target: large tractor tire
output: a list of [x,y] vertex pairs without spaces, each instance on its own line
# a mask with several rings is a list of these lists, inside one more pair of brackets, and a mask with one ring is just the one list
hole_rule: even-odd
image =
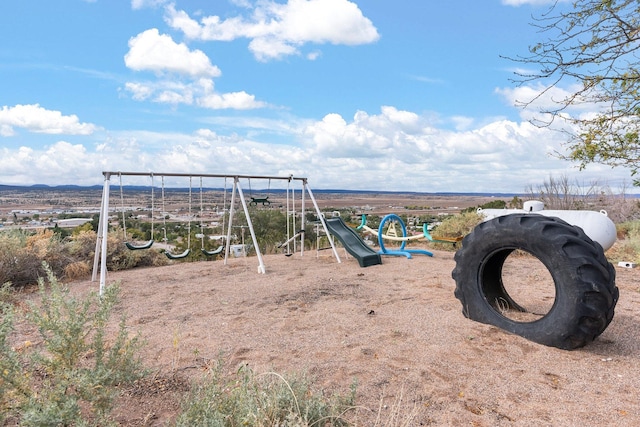
[[[615,269],[606,259],[602,247],[591,239],[578,227],[573,226],[558,218],[527,214],[513,214],[499,217],[480,224],[463,239],[462,247],[455,255],[456,266],[451,274],[456,283],[455,296],[461,301],[463,314],[470,319],[495,326],[541,344],[569,350],[581,347],[592,341],[604,331],[612,320],[619,293],[615,283]],[[555,287],[555,299],[549,311],[541,317],[531,322],[520,322],[505,316],[505,309],[525,311],[505,290],[502,273],[505,260],[515,250],[525,251],[537,258],[549,271]],[[537,286],[535,282],[525,286]]]

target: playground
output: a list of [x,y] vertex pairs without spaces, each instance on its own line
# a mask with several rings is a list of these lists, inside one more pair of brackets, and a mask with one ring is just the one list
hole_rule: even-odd
[[[461,242],[430,234],[425,224],[422,233],[409,233],[397,214],[387,213],[378,227],[370,227],[364,214],[359,229],[384,241],[375,250],[332,212],[314,226],[339,241],[325,250],[295,251],[295,242],[302,238],[298,212],[312,211],[320,218],[317,200],[303,178],[284,178],[279,198],[271,183],[282,178],[262,177],[268,184],[259,190],[243,177],[203,176],[208,179],[222,179],[225,190],[217,201],[205,192],[202,177],[174,174],[145,176],[154,185],[146,190],[150,233],[143,239],[122,233],[131,254],[145,252],[160,242],[164,251],[180,238],[168,234],[169,219],[180,221],[183,232],[195,227],[198,233],[182,235],[184,254],[217,251],[214,259],[186,262],[178,251],[167,254],[169,266],[107,272],[103,260],[108,211],[111,223],[121,218],[122,225],[135,218],[124,213],[133,210],[119,172],[110,193],[105,185],[92,279],[69,283],[71,292],[85,294],[117,281],[123,291],[117,312],[127,316],[130,330],[138,332],[146,344],[141,355],[152,376],[122,390],[118,416],[119,425],[170,425],[192,380],[199,380],[219,363],[224,363],[224,373],[231,376],[244,366],[258,373],[304,373],[325,395],[345,395],[357,383],[357,409],[345,416],[354,426],[368,425],[639,425],[640,407],[635,392],[640,384],[638,376],[640,280],[634,268],[615,267],[618,302],[612,323],[594,340],[581,341],[574,351],[565,351],[526,330],[517,335],[506,332],[513,324],[537,325],[536,320],[551,308],[575,299],[556,294],[550,273],[536,257],[519,254],[505,258],[505,235],[526,226],[530,237],[518,245],[534,250],[541,259],[556,258],[551,251],[538,249],[537,244],[549,249],[537,228],[553,231],[551,238],[572,242],[572,251],[581,261],[570,265],[584,279],[612,279],[614,266],[582,269],[601,259],[591,254],[592,244],[555,219],[525,220],[522,214],[509,216],[497,237],[492,224],[479,226],[465,241],[471,242],[457,252],[404,247],[408,241],[443,241],[454,246]],[[247,215],[247,237],[258,247],[246,205],[259,209],[284,209],[291,220],[282,225],[280,235],[287,239],[278,255],[223,256],[229,245],[204,246],[208,213],[221,219],[227,242],[234,233],[234,209]],[[505,326],[482,322],[489,311],[482,304],[477,286],[460,287],[458,279],[469,272],[463,283],[478,281],[486,295],[494,297]],[[575,287],[591,302],[605,300],[608,288],[594,289],[587,280]],[[481,276],[475,270],[460,268],[461,257],[476,263],[477,253],[490,253]],[[175,178],[188,182],[179,195],[164,185],[164,180]],[[18,343],[37,341],[35,330],[18,330]],[[587,303],[554,311],[555,317],[593,307]],[[509,293],[496,287],[493,273],[498,266]],[[525,301],[527,310],[512,310],[509,304]],[[288,187],[297,181],[296,199]],[[181,207],[174,207],[173,196],[179,196]],[[560,330],[559,347],[566,342]],[[596,314],[608,315],[608,306]],[[512,282],[527,285],[511,288]]]
[[[159,373],[123,394],[120,416],[123,425],[163,425],[178,412],[178,400],[190,378],[199,378],[219,360],[224,360],[230,373],[243,364],[259,372],[306,372],[325,393],[346,393],[356,380],[360,409],[357,426],[373,426],[378,415],[388,421],[397,408],[397,417],[415,416],[409,425],[527,426],[532,425],[639,425],[640,407],[636,392],[640,387],[637,367],[640,360],[640,279],[635,270],[616,267],[620,297],[613,322],[598,339],[581,349],[566,351],[542,345],[463,317],[459,301],[453,296],[455,284],[450,275],[455,265],[453,252],[433,251],[435,256],[385,257],[383,264],[362,268],[340,248],[343,263],[336,263],[327,251],[318,259],[314,255],[265,255],[266,273],[257,275],[255,257],[231,259],[226,267],[222,261],[179,263],[169,266],[108,273],[108,283],[121,282],[123,298],[117,312],[127,315],[132,331],[139,331],[147,344],[142,352],[146,365]],[[549,278],[540,264],[530,257],[520,257],[510,266],[512,275],[540,284]],[[97,289],[95,281],[73,282],[72,291],[82,293]]]
[[[98,272],[100,293],[110,281],[120,281],[124,290],[122,307],[147,343],[144,358],[156,374],[154,382],[131,392],[140,407],[151,407],[138,415],[147,421],[151,413],[162,426],[176,414],[179,397],[188,383],[222,361],[230,375],[244,365],[259,373],[268,371],[305,373],[327,394],[345,394],[357,382],[359,410],[348,417],[356,425],[380,425],[378,420],[392,420],[392,425],[464,424],[479,425],[552,425],[598,424],[634,425],[640,422],[640,406],[634,396],[640,381],[633,373],[638,361],[638,311],[640,280],[623,270],[614,285],[615,270],[582,231],[557,219],[520,213],[477,226],[458,253],[406,248],[409,240],[438,241],[457,245],[461,240],[432,236],[424,223],[422,233],[409,234],[399,215],[387,213],[377,229],[369,227],[363,214],[360,229],[378,238],[379,250],[374,250],[338,216],[324,216],[305,178],[201,175],[196,186],[192,175],[106,172],[91,281],[73,286],[80,291],[97,288]],[[187,257],[192,249],[191,229],[200,194],[200,216],[204,215],[202,178],[225,180],[224,200],[227,196],[227,180],[232,180],[228,218],[225,241],[231,242],[235,209],[243,211],[256,253],[253,257],[229,258],[229,245],[221,245],[216,251],[225,253],[223,262],[195,262],[117,273],[106,270],[110,178],[123,176],[161,178],[159,201],[151,185],[151,241],[127,244],[130,250],[148,250],[155,243],[154,220],[159,202],[163,241],[167,243],[165,179],[188,179],[187,246],[183,253],[166,253],[170,261]],[[270,208],[271,181],[286,183],[287,245],[304,238],[306,207],[318,218],[316,228],[322,230],[330,245],[324,255],[288,249],[278,256],[261,253],[247,205]],[[572,251],[552,273],[541,263],[555,264],[556,258],[541,236],[550,230],[559,248],[571,242]],[[553,284],[567,270],[572,292],[557,291]],[[260,178],[268,180],[267,191],[252,191],[251,181]],[[123,425],[138,423],[127,401]],[[616,308],[618,315],[607,329],[619,294],[628,296]],[[299,183],[298,216],[292,184]],[[514,246],[533,253],[509,256]],[[530,283],[511,293],[511,283]],[[127,210],[120,183],[121,213]],[[604,234],[615,241],[615,228]],[[593,212],[601,224],[607,216]],[[527,230],[529,238],[521,241],[521,230]],[[538,207],[526,202],[527,213]],[[525,309],[516,302],[532,301]],[[573,286],[571,269],[578,275]],[[558,329],[550,336],[549,327]],[[162,392],[153,389],[160,383]]]

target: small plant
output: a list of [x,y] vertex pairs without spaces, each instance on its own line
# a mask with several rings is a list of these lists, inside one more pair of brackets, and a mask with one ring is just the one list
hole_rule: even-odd
[[3,314],[5,310],[9,310],[17,301],[17,292],[13,287],[11,282],[7,282],[0,286],[0,314]]
[[183,404],[183,410],[176,422],[176,426],[216,426],[231,427],[251,425],[256,427],[279,426],[304,427],[347,426],[348,422],[344,418],[345,413],[354,408],[355,396],[355,383],[352,387],[351,392],[347,397],[333,397],[329,399],[320,394],[314,393],[305,377],[286,378],[276,373],[271,372],[259,375],[244,366],[230,379],[223,379],[219,365],[210,373],[210,377],[198,383]]
[[172,370],[175,371],[177,365],[180,358],[180,335],[178,330],[174,330],[173,334],[172,347],[173,348],[172,355],[172,360],[171,364],[172,366]]
[[40,302],[30,304],[24,319],[38,329],[40,340],[37,345],[28,341],[21,345],[12,348],[7,339],[13,329],[13,319],[17,315],[10,305],[1,301],[2,319],[0,323],[0,413],[24,426],[65,425],[112,425],[109,415],[117,392],[116,386],[134,381],[144,375],[141,362],[136,354],[141,345],[138,337],[130,338],[123,318],[120,322],[115,338],[107,339],[106,328],[113,308],[117,301],[119,288],[116,284],[108,287],[101,299],[93,292],[81,300],[70,296],[68,290],[59,283],[48,265],[44,264],[44,269],[47,273],[47,283],[42,279],[38,281]]

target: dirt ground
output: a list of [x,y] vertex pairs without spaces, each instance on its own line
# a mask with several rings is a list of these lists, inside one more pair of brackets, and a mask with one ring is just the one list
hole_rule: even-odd
[[[443,425],[504,426],[640,426],[640,367],[640,279],[638,270],[616,267],[620,298],[613,321],[606,331],[594,342],[579,350],[566,351],[539,345],[496,328],[465,319],[454,293],[455,284],[450,274],[455,265],[452,252],[434,251],[434,257],[383,257],[383,264],[362,268],[340,248],[341,264],[327,252],[290,255],[265,256],[266,274],[258,274],[257,257],[192,263],[109,273],[107,283],[120,282],[122,289],[119,312],[126,313],[131,330],[140,332],[146,343],[142,353],[147,366],[155,371],[152,376],[123,392],[116,415],[122,426],[168,426],[179,411],[179,399],[188,388],[188,381],[202,377],[214,362],[223,359],[231,371],[244,364],[257,372],[306,373],[313,378],[315,387],[329,393],[347,394],[356,379],[359,410],[351,415],[357,426]],[[548,274],[536,259],[520,257],[510,266],[522,274],[522,282],[535,290],[539,278]],[[73,292],[83,293],[99,288],[97,282],[81,281],[69,284]]]

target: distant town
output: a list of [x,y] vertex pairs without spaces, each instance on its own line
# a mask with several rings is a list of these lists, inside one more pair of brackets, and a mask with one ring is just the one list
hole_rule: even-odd
[[[0,186],[0,229],[25,228],[75,228],[93,220],[100,213],[102,190],[100,186],[87,187],[71,186],[50,187],[44,186]],[[425,214],[440,215],[449,215],[471,206],[477,206],[496,199],[510,200],[514,195],[410,193],[336,190],[313,190],[319,206],[322,210],[351,210],[354,215],[366,214],[383,215],[390,213],[417,215]],[[112,216],[123,210],[137,212],[136,219],[147,219],[171,216],[173,220],[188,219],[188,208],[191,207],[192,216],[206,216],[208,220],[216,220],[229,206],[230,194],[222,189],[206,189],[192,193],[190,201],[188,189],[171,189],[160,200],[158,188],[154,197],[149,187],[126,187],[123,191],[111,189],[109,211]],[[257,208],[282,209],[286,202],[285,192],[275,190],[268,194],[270,203],[267,207],[260,204]],[[256,190],[262,196],[267,190]],[[312,206],[307,198],[307,210]],[[296,197],[301,197],[299,191]]]

